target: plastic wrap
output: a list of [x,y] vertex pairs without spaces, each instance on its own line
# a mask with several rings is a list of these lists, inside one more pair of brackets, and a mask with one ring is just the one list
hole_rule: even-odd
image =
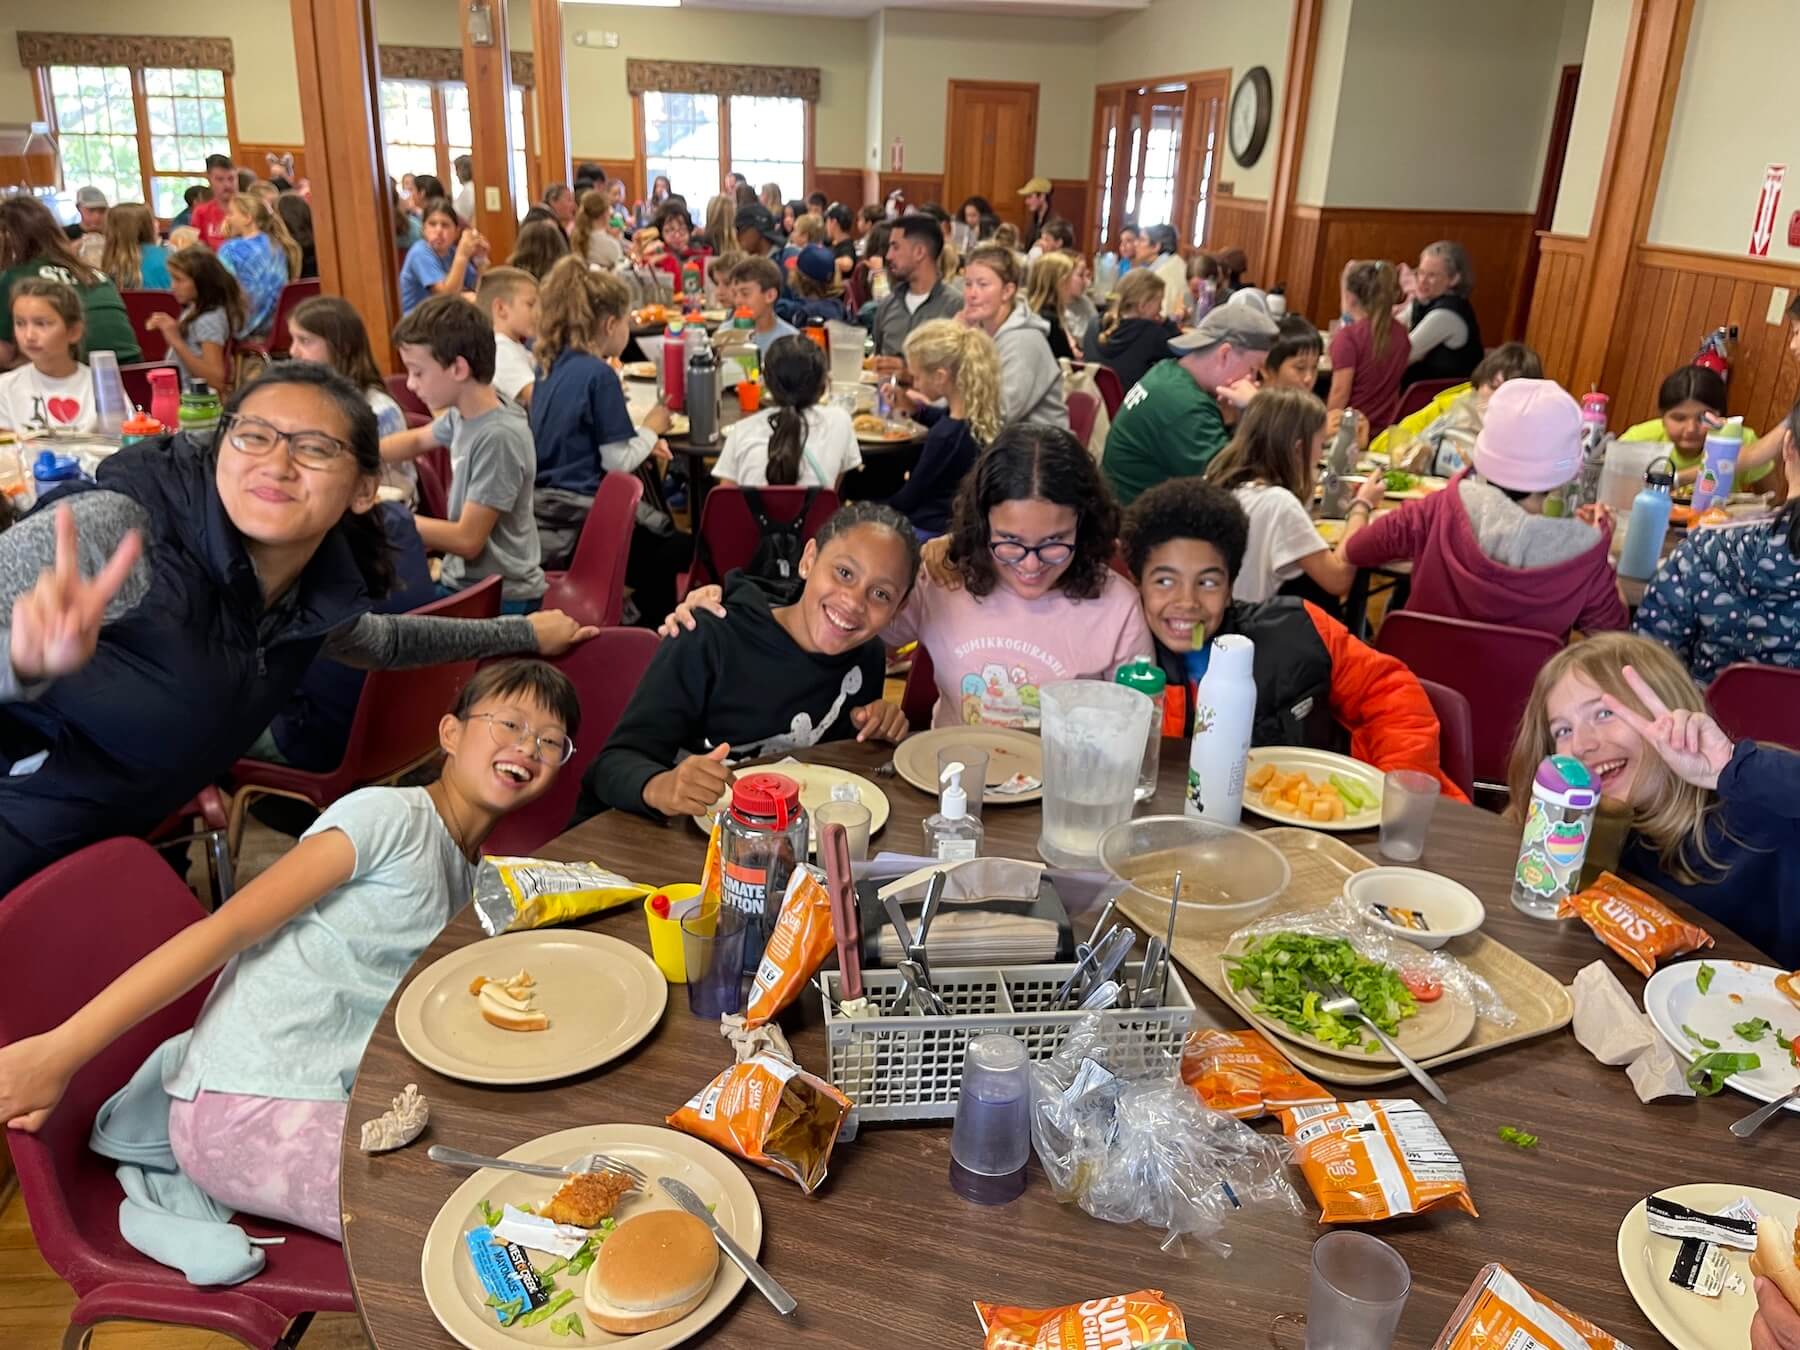
[[1361,956],[1438,983],[1473,1005],[1479,1017],[1502,1029],[1516,1024],[1517,1015],[1487,980],[1444,950],[1426,950],[1376,927],[1346,898],[1341,897],[1321,909],[1305,912],[1284,912],[1248,925],[1234,933],[1230,943],[1285,932],[1296,932],[1346,940]]
[[1223,1256],[1231,1250],[1220,1234],[1226,1219],[1236,1210],[1270,1204],[1301,1212],[1301,1203],[1283,1173],[1291,1152],[1284,1141],[1259,1135],[1237,1120],[1202,1106],[1191,1089],[1172,1074],[1170,1057],[1104,1044],[1099,1015],[1082,1017],[1052,1058],[1033,1067],[1033,1145],[1058,1200],[1074,1203],[1095,1218],[1118,1223],[1142,1222],[1164,1231],[1163,1248],[1180,1251],[1184,1236],[1201,1239]]

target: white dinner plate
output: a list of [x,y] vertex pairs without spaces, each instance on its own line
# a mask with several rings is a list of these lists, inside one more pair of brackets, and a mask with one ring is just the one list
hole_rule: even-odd
[[1313,781],[1329,784],[1329,774],[1337,773],[1355,781],[1375,796],[1376,805],[1359,812],[1347,812],[1343,819],[1326,822],[1305,819],[1297,815],[1262,806],[1259,792],[1246,787],[1243,796],[1243,809],[1278,824],[1336,832],[1344,832],[1375,828],[1380,824],[1384,777],[1383,772],[1373,766],[1333,752],[1307,747],[1268,746],[1250,749],[1246,765],[1246,776],[1263,764],[1272,764],[1281,773],[1306,772]]
[[[1787,1094],[1800,1080],[1800,1072],[1769,1030],[1753,1043],[1732,1030],[1734,1025],[1762,1018],[1788,1038],[1800,1034],[1800,1009],[1775,989],[1773,980],[1786,972],[1773,967],[1741,961],[1700,958],[1662,967],[1645,985],[1644,1006],[1654,1025],[1680,1056],[1690,1061],[1711,1050],[1685,1035],[1683,1026],[1719,1044],[1719,1050],[1760,1055],[1760,1068],[1732,1075],[1725,1085],[1765,1104]],[[1698,988],[1698,975],[1702,964],[1711,967],[1713,975],[1705,995]],[[1800,1102],[1790,1103],[1788,1110],[1800,1110]]]

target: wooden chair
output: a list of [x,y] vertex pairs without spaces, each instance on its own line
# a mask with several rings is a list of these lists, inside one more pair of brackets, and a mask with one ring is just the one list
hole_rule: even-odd
[[1749,738],[1800,750],[1800,670],[1748,662],[1736,662],[1721,670],[1707,690],[1707,702],[1718,723],[1734,740]]
[[1457,690],[1434,681],[1421,679],[1420,683],[1432,705],[1439,722],[1439,758],[1442,771],[1470,800],[1474,798],[1473,741],[1472,713],[1467,699]]
[[[320,810],[354,788],[393,781],[429,760],[438,750],[437,725],[478,664],[471,660],[411,669],[372,670],[365,679],[343,759],[335,769],[321,773],[250,759],[240,759],[233,768],[234,792],[227,836],[232,857],[237,855],[249,802],[262,795],[282,796],[305,802]],[[457,618],[491,618],[499,615],[501,578],[492,575],[473,586],[413,611],[415,615]]]
[[[113,1162],[89,1150],[88,1137],[97,1110],[165,1040],[192,1026],[212,985],[211,977],[121,1034],[75,1075],[55,1112],[37,1133],[11,1132],[8,1139],[33,1235],[43,1257],[78,1298],[62,1343],[66,1350],[81,1350],[99,1322],[123,1320],[201,1328],[256,1348],[292,1350],[317,1311],[350,1312],[354,1305],[341,1244],[283,1224],[239,1215],[236,1220],[253,1238],[272,1237],[283,1241],[263,1248],[267,1263],[256,1277],[228,1288],[196,1287],[177,1269],[160,1264],[128,1246],[118,1231],[122,1193]],[[59,1024],[150,951],[205,915],[197,900],[148,843],[114,838],[80,850],[45,869],[0,900],[0,952],[41,954],[69,950],[71,913],[82,913],[78,960],[14,960],[0,989],[0,1044],[11,1043]]]
[[[696,553],[690,570],[677,579],[677,599],[695,587],[721,582],[729,571],[749,564],[761,540],[761,532],[749,508],[742,489],[735,485],[721,485],[708,492],[695,535]],[[791,522],[800,515],[810,489],[798,486],[756,488],[772,520]],[[832,489],[818,489],[801,525],[802,540],[812,538],[837,509],[840,501]]]
[[541,608],[562,610],[581,623],[602,627],[618,626],[622,616],[625,572],[637,506],[643,495],[643,482],[634,473],[604,473],[600,487],[582,529],[568,571],[547,573],[548,584]]
[[179,318],[182,306],[168,290],[128,289],[119,291],[140,350],[140,360],[149,363],[160,362],[167,356],[168,344],[161,334],[149,328],[147,322],[151,315],[160,313]]
[[659,637],[651,629],[611,627],[552,662],[576,685],[583,717],[573,758],[563,766],[553,787],[530,806],[503,818],[483,845],[483,852],[491,856],[529,856],[569,827],[578,797],[582,776],[604,748],[656,652]]

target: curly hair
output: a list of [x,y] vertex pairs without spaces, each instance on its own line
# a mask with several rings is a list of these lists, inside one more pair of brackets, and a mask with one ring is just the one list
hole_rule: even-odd
[[967,424],[978,446],[985,446],[993,442],[1002,428],[999,357],[992,339],[983,331],[952,319],[929,320],[908,334],[902,347],[906,361],[923,371],[943,371],[948,374],[964,404]]
[[1122,551],[1133,575],[1141,579],[1150,554],[1161,545],[1177,539],[1194,539],[1213,545],[1224,556],[1229,580],[1235,581],[1247,549],[1249,524],[1246,512],[1233,493],[1198,476],[1169,479],[1141,494],[1124,514],[1121,536]]
[[1038,500],[1074,510],[1078,516],[1074,552],[1054,588],[1070,599],[1093,599],[1102,592],[1118,532],[1120,513],[1114,496],[1089,452],[1066,429],[1034,424],[1019,424],[1002,431],[960,485],[953,507],[948,556],[969,592],[980,598],[992,593],[1000,579],[990,548],[989,512],[1009,501]]
[[599,343],[609,320],[624,320],[630,309],[630,292],[617,275],[589,268],[584,259],[571,254],[556,261],[541,283],[537,324],[538,334],[532,355],[545,373],[565,350],[593,351]]

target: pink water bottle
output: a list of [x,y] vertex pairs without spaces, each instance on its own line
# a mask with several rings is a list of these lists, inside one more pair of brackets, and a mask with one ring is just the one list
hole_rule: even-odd
[[176,431],[179,425],[179,404],[178,375],[174,369],[164,367],[148,371],[148,378],[152,391],[149,412],[162,426],[165,431]]
[[685,379],[686,347],[682,324],[678,320],[669,323],[663,336],[663,401],[670,410],[676,412],[683,411],[685,406]]

